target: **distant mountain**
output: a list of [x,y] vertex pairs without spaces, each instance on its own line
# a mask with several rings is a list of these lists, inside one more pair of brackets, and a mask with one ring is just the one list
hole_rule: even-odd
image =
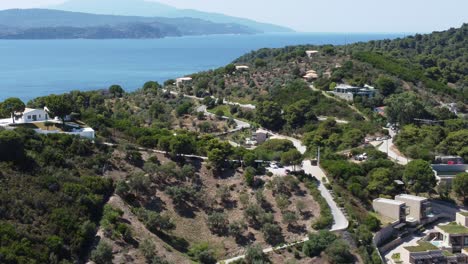
[[173,18],[180,17],[189,17],[212,21],[218,23],[234,23],[246,26],[261,32],[292,32],[292,29],[276,25],[266,23],[262,23],[248,19],[229,16],[217,13],[211,13],[188,9],[178,9],[174,7],[157,2],[140,0],[70,0],[62,4],[49,7],[55,9],[68,11],[92,13],[97,14],[105,14],[129,16],[162,17],[169,17]]
[[9,10],[0,11],[0,38],[5,39],[26,39],[89,38],[97,39],[106,38],[160,38],[168,36],[200,35],[219,34],[251,34],[258,33],[258,31],[243,25],[231,23],[215,23],[201,19],[191,18],[171,18],[103,15],[42,9],[13,9]]

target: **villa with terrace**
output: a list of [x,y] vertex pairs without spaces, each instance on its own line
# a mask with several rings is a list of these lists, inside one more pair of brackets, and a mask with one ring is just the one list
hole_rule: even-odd
[[51,119],[47,107],[43,109],[37,109],[27,108],[21,113],[16,113],[12,118],[0,119],[0,127],[11,130],[20,127],[32,128],[36,133],[43,134],[55,134],[59,133],[79,136],[84,138],[93,139],[95,138],[95,131],[91,128],[82,123],[76,122],[70,122],[70,117],[65,118],[67,121],[64,128],[62,122],[56,117]]
[[404,263],[419,264],[445,263],[449,264],[454,263],[468,263],[468,212],[458,212],[456,215],[456,221],[448,224],[439,224],[434,229],[429,231],[428,235],[418,242],[418,245],[412,246],[404,247],[401,257],[401,259]]
[[375,88],[368,85],[363,86],[365,87],[358,87],[345,84],[338,84],[340,85],[336,86],[334,90],[329,92],[345,100],[349,101],[353,101],[355,96],[361,96],[370,98],[374,96],[375,94]]

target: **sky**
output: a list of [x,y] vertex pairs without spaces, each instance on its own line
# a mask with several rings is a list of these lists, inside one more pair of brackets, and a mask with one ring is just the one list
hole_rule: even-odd
[[[309,32],[418,32],[422,33],[447,29],[451,27],[460,27],[464,22],[468,24],[468,0],[462,0],[334,0],[237,0],[233,1],[221,0],[158,0],[162,2],[180,8],[187,8],[222,13],[235,16],[248,18],[263,22],[268,22],[290,27],[298,31]],[[0,0],[0,9],[41,7],[64,2],[64,0]]]

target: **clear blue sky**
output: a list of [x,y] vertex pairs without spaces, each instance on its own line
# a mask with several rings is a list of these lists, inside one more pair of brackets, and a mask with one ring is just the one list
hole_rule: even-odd
[[[188,8],[216,12],[253,19],[264,22],[269,22],[287,26],[300,31],[317,32],[428,32],[460,26],[464,22],[468,22],[468,0],[462,0],[322,0],[237,0],[233,1],[217,0],[159,0],[161,2],[181,8]],[[64,0],[0,0],[0,9],[39,7],[64,2]]]

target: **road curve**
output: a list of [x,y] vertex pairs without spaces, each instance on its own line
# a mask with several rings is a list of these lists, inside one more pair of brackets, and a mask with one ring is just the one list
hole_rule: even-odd
[[[347,229],[349,225],[349,222],[345,216],[343,212],[338,206],[334,200],[331,194],[324,184],[328,181],[325,172],[318,166],[313,166],[310,160],[305,160],[303,163],[303,168],[305,172],[314,176],[319,182],[318,188],[324,198],[329,206],[334,220],[334,222],[330,231],[341,231]],[[304,146],[300,140],[288,136],[280,135],[268,130],[260,129],[264,132],[268,133],[272,138],[281,139],[285,139],[291,141],[298,151],[303,155],[306,151],[308,147]],[[295,242],[290,243],[282,246],[276,247],[270,247],[263,250],[264,253],[268,253],[274,250],[284,249],[309,240],[308,236],[303,239],[303,240]],[[220,264],[228,264],[244,258],[245,258],[245,255],[241,255],[229,259],[218,262]]]

